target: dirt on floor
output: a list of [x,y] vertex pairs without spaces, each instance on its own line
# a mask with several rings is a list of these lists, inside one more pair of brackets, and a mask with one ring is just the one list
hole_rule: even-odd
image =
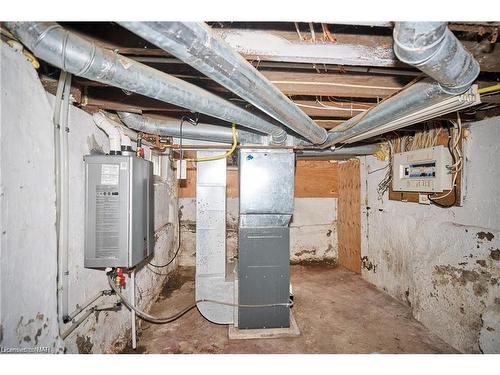
[[[456,353],[455,350],[429,331],[412,317],[408,307],[380,291],[356,274],[343,268],[321,265],[293,265],[291,269],[291,278],[294,294],[293,314],[301,332],[299,337],[268,339],[228,340],[228,326],[215,324],[208,321],[195,308],[173,323],[160,325],[143,322],[138,332],[138,347],[135,352],[127,348],[126,353],[166,353],[171,354],[186,353]],[[173,278],[169,281],[151,310],[151,315],[162,316],[169,315],[192,303],[194,299],[194,268],[181,268]]]

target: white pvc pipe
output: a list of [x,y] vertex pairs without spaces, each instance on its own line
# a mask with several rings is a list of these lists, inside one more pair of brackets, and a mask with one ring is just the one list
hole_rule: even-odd
[[126,149],[128,149],[132,147],[132,143],[130,137],[126,134],[125,133],[121,127],[117,126],[116,128],[117,128],[120,134],[120,139],[121,145],[122,147],[126,147]]
[[[134,309],[131,309],[131,327],[132,345],[132,349],[136,349],[137,344],[136,333],[136,313]],[[131,292],[130,290],[131,296],[130,295],[132,307],[135,307],[135,270],[132,270],[130,274],[130,280]]]
[[112,120],[108,119],[105,115],[100,112],[93,113],[93,119],[96,125],[101,129],[108,135],[110,144],[110,153],[121,153],[121,136],[120,132],[117,127],[113,125]]

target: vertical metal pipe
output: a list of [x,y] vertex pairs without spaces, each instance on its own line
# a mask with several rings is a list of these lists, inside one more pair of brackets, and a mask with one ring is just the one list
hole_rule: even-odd
[[315,144],[322,144],[326,139],[327,135],[326,130],[318,125],[256,69],[238,53],[212,32],[209,26],[204,23],[186,22],[119,22],[124,27],[197,69],[220,84],[238,95],[309,141]]

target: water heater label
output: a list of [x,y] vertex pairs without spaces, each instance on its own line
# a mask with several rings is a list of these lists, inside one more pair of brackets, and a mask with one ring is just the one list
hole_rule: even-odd
[[96,258],[110,258],[114,257],[118,258],[120,253],[120,199],[119,192],[113,188],[106,185],[96,185],[96,208],[95,231],[95,254]]
[[115,164],[102,164],[101,171],[101,184],[104,185],[118,185],[119,181],[119,165]]

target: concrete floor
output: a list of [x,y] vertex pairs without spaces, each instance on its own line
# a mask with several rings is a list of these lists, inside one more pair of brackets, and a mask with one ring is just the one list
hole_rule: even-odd
[[[357,275],[341,267],[311,266],[292,266],[291,275],[295,301],[293,312],[301,333],[300,337],[272,339],[228,340],[228,326],[214,324],[206,320],[195,308],[171,324],[157,325],[143,322],[139,330],[138,347],[135,353],[455,353],[455,350],[429,331],[412,317],[409,308],[380,291]],[[151,311],[152,315],[169,315],[192,302],[194,294],[194,270],[183,268],[168,284]],[[131,353],[130,349],[125,352]]]

